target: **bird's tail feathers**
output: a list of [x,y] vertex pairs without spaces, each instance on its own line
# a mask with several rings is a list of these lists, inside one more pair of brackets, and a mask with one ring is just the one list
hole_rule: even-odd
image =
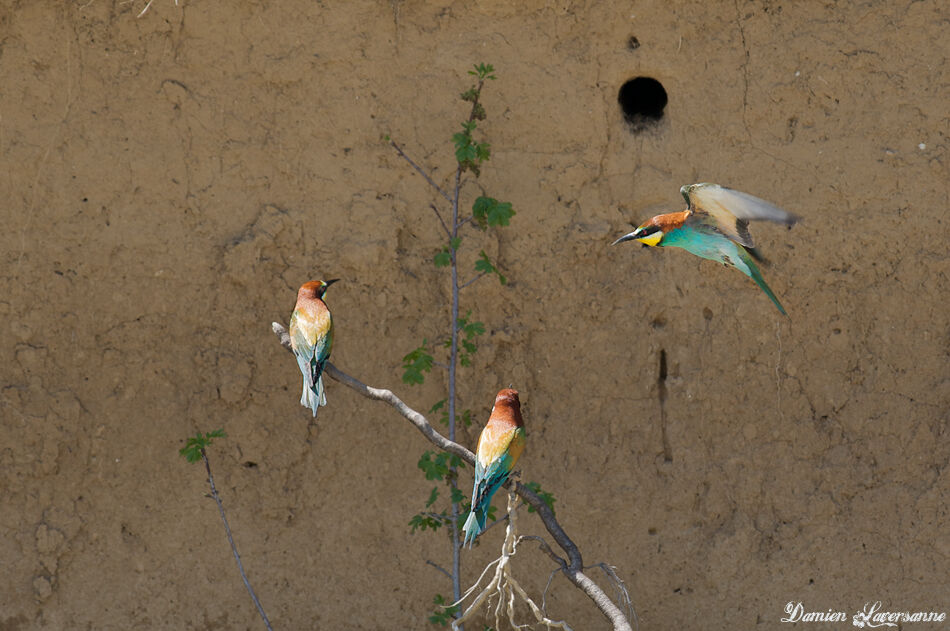
[[760,264],[768,266],[770,264],[768,260],[759,252],[757,248],[753,247],[745,247],[746,251]]
[[312,388],[306,379],[304,381],[302,396],[300,402],[302,406],[311,409],[314,418],[316,418],[319,406],[326,406],[327,403],[325,393],[322,376],[320,375]]
[[787,313],[778,299],[772,291],[764,279],[755,263],[750,258],[745,261],[750,271],[750,276],[753,280],[767,295],[783,315],[787,316]]
[[487,517],[487,512],[474,507],[470,513],[463,526],[465,537],[463,543],[463,547],[467,546],[471,548],[477,536],[484,530]]

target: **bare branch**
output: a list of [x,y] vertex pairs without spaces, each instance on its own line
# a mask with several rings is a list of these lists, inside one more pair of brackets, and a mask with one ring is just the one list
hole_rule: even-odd
[[237,564],[241,576],[246,588],[266,626],[269,631],[273,631],[267,616],[259,600],[250,584],[246,574],[239,554],[233,539],[231,530],[227,520],[221,499],[217,492],[211,471],[210,462],[207,456],[205,449],[202,448],[200,452],[205,465],[213,498],[217,504],[226,532],[227,537]]
[[[626,616],[597,583],[585,574],[582,556],[576,545],[566,534],[549,507],[538,495],[525,485],[515,482],[515,492],[537,512],[545,527],[558,545],[564,550],[568,557],[568,564],[563,570],[567,578],[590,598],[610,621],[616,631],[633,631]],[[409,407],[390,390],[370,387],[342,372],[329,362],[325,366],[325,373],[335,380],[349,387],[365,397],[386,402],[417,428],[429,441],[444,451],[456,455],[474,467],[474,454],[463,446],[449,440],[436,431],[423,415]],[[275,321],[271,327],[284,347],[291,351],[290,337],[285,327]],[[512,480],[504,485],[510,489]]]
[[459,290],[463,289],[485,276],[488,272],[482,272],[482,273],[473,278],[459,286]]
[[[454,454],[471,465],[474,465],[474,454],[464,447],[447,439],[436,431],[423,415],[409,407],[391,391],[386,389],[379,389],[368,386],[338,370],[333,364],[328,362],[325,366],[325,374],[356,391],[364,397],[385,402],[393,407],[416,427],[428,440],[444,451]],[[289,334],[284,326],[276,322],[271,325],[275,333],[280,337],[282,345],[291,351]]]
[[538,542],[540,549],[546,553],[556,563],[562,567],[562,569],[566,567],[566,562],[553,551],[545,540],[539,536],[529,535],[521,535],[518,540],[519,544],[523,540],[533,540]]
[[434,181],[427,172],[415,163],[395,142],[391,140],[390,144],[419,174],[423,176],[427,183],[431,186],[450,203],[454,200],[440,187]]
[[446,570],[440,566],[436,564],[430,560],[426,559],[425,563],[433,567],[437,570],[442,573],[450,579],[452,578],[451,574]]
[[430,203],[430,207],[435,213],[447,237],[452,238],[452,235],[448,227],[442,217],[438,209],[435,205]]

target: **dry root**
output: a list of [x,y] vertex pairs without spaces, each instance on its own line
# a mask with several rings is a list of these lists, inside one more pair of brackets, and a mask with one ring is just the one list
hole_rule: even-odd
[[527,594],[514,577],[511,570],[510,560],[516,553],[517,547],[523,538],[516,536],[516,510],[517,496],[514,492],[508,494],[508,513],[509,517],[505,538],[500,557],[488,564],[475,584],[469,588],[455,605],[459,605],[469,598],[480,586],[483,580],[494,566],[494,572],[490,581],[475,597],[471,604],[458,619],[454,620],[452,624],[453,631],[458,631],[459,627],[486,603],[490,612],[492,598],[497,599],[494,607],[495,629],[501,629],[500,623],[503,618],[507,619],[513,629],[527,628],[529,624],[518,624],[514,619],[516,603],[519,599],[528,605],[536,619],[536,623],[544,625],[547,629],[561,629],[567,631],[573,631],[565,621],[554,621],[547,618],[543,611]]

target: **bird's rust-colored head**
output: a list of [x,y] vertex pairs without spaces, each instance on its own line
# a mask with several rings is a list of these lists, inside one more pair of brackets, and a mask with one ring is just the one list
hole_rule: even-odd
[[493,415],[508,412],[518,427],[524,426],[521,412],[519,395],[518,391],[511,388],[505,388],[497,393],[493,409]]
[[646,246],[657,246],[666,233],[682,226],[689,215],[691,211],[685,211],[663,214],[655,216],[643,223],[634,231],[616,240],[612,245],[629,240],[637,240]]
[[302,298],[307,299],[323,299],[324,296],[329,286],[340,279],[333,279],[328,281],[319,280],[309,281],[303,284],[298,291],[298,300]]

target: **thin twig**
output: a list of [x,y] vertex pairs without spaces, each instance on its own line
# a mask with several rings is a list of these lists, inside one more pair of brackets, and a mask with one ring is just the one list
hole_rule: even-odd
[[452,202],[452,198],[440,187],[434,181],[427,172],[415,163],[394,141],[390,140],[391,145],[418,173],[424,177],[430,186],[431,186],[450,203]]
[[[621,610],[593,580],[585,574],[582,556],[576,545],[566,534],[549,507],[534,491],[522,484],[514,482],[516,493],[537,512],[545,527],[558,545],[564,550],[568,557],[568,564],[563,570],[567,578],[590,598],[608,619],[616,631],[633,631],[629,621]],[[417,428],[428,440],[442,450],[458,456],[470,465],[474,467],[474,454],[462,445],[447,439],[434,429],[425,416],[409,407],[390,390],[371,387],[344,373],[328,362],[325,367],[325,374],[368,398],[386,402]],[[286,328],[279,323],[273,322],[272,329],[286,349],[291,351],[290,338]],[[510,489],[512,480],[504,485]]]
[[446,235],[451,239],[452,235],[448,227],[442,217],[438,209],[435,205],[430,203],[430,207],[435,213]]
[[485,276],[488,272],[483,272],[466,282],[459,286],[459,290],[463,289]]
[[539,544],[539,548],[544,552],[556,563],[562,567],[562,569],[566,567],[566,561],[557,555],[543,538],[535,535],[521,535],[518,540],[519,545],[522,540],[531,540],[535,541]]
[[260,614],[268,630],[273,631],[271,625],[261,604],[250,584],[246,574],[239,554],[233,539],[230,527],[226,517],[222,502],[216,490],[211,471],[209,460],[204,449],[202,447],[201,454],[205,464],[212,495],[217,504],[226,532],[227,538],[229,542],[244,584]]
[[426,559],[425,563],[433,567],[437,570],[442,573],[446,576],[451,579],[451,574],[446,570],[440,566],[436,564],[430,560]]
[[[507,521],[510,517],[510,513],[506,513],[498,518],[483,529],[480,533],[481,536],[483,534],[500,523]],[[517,510],[526,505],[526,502],[522,502],[514,509]]]
[[600,568],[614,586],[617,594],[617,602],[622,605],[628,619],[632,619],[635,627],[639,629],[638,618],[628,591],[625,584],[616,572],[616,568],[602,562],[588,567],[593,568]]

